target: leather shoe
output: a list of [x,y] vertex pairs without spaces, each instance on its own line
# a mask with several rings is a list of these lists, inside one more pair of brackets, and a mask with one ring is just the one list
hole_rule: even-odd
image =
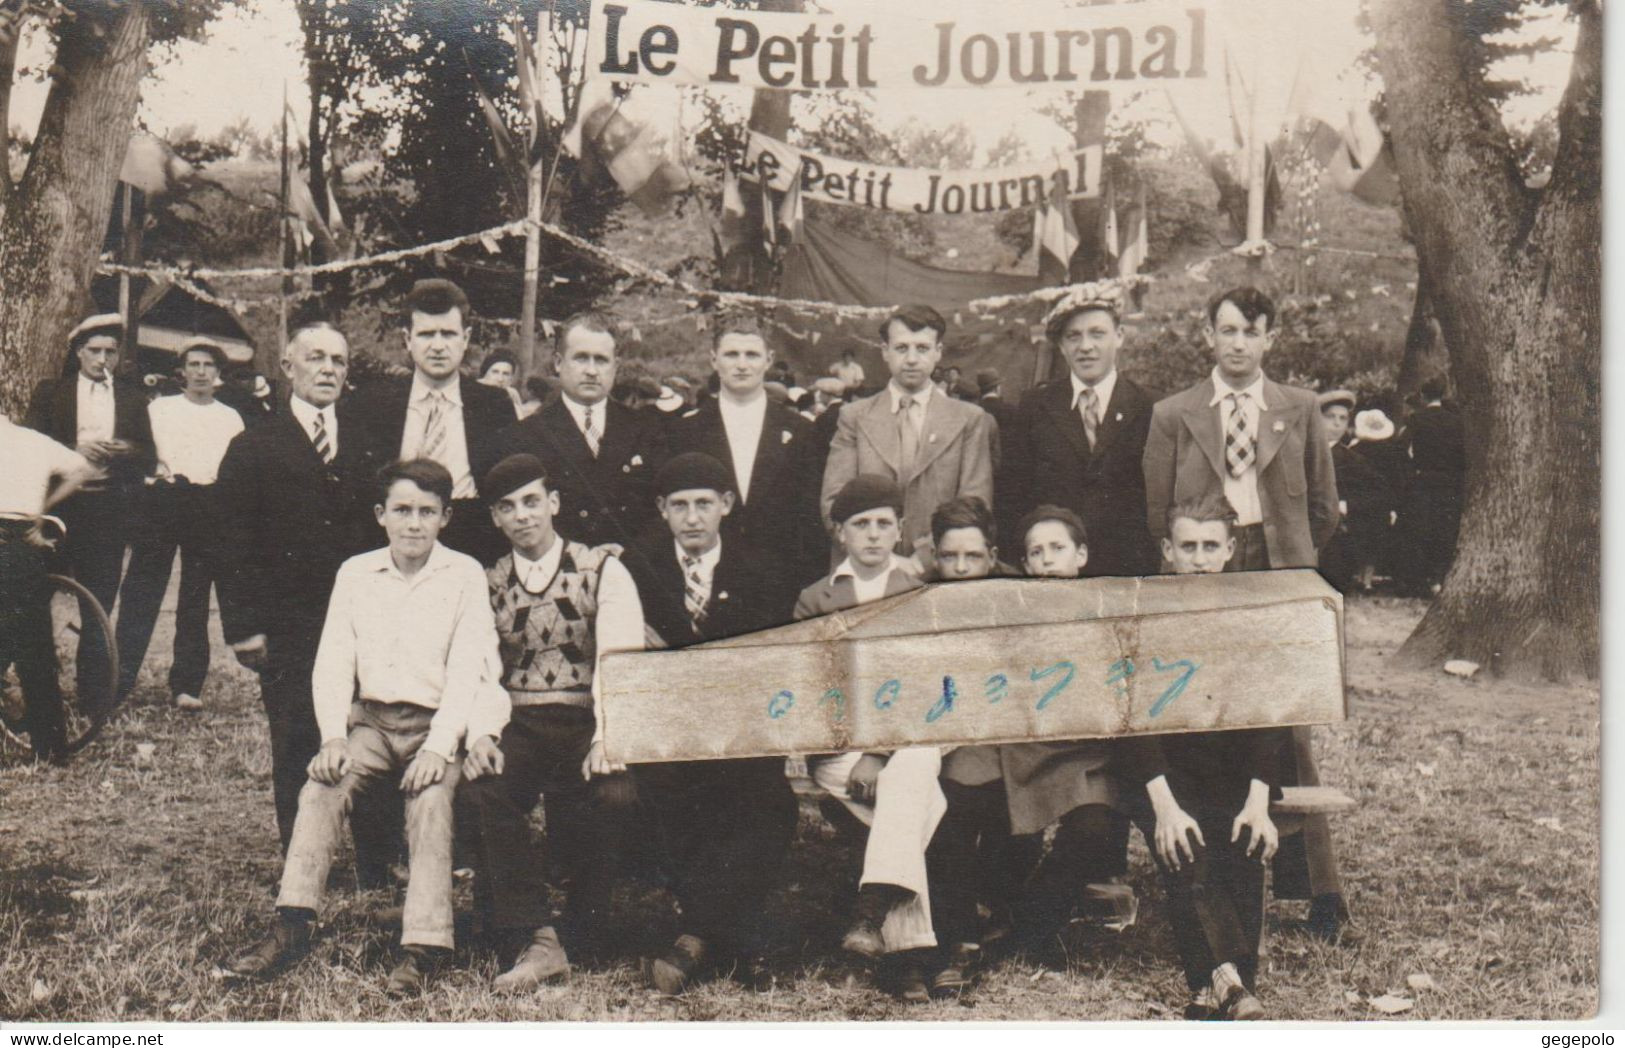
[[419,995],[441,965],[443,957],[448,951],[422,946],[406,946],[402,958],[390,974],[385,989],[386,994],[393,997]]
[[842,943],[843,950],[871,960],[877,959],[885,954],[886,949],[880,925],[870,917],[860,915],[845,933]]
[[766,956],[760,953],[749,953],[739,955],[732,970],[732,975],[735,981],[756,992],[767,992],[773,989],[777,982],[777,978]]
[[1215,1020],[1254,1021],[1264,1018],[1264,1011],[1261,1004],[1242,981],[1234,965],[1228,962],[1216,968],[1212,974],[1211,987],[1212,997],[1215,1003],[1211,1017]]
[[280,916],[272,933],[248,950],[230,959],[224,967],[228,973],[237,977],[265,979],[273,977],[300,960],[309,951],[311,938],[310,922],[303,920],[293,920]]
[[697,937],[687,934],[679,936],[672,948],[660,957],[646,962],[645,973],[650,984],[664,996],[681,996],[691,984],[705,954],[705,943]]
[[530,941],[509,970],[494,980],[493,989],[500,993],[513,993],[531,990],[548,981],[569,976],[570,966],[566,953],[553,926],[545,926],[535,931]]
[[900,1000],[909,1004],[921,1004],[930,1003],[931,993],[927,983],[923,967],[917,960],[908,959],[901,962],[896,975],[895,995]]
[[975,972],[980,959],[980,946],[972,943],[960,943],[952,947],[947,965],[932,978],[930,988],[932,997],[950,997],[961,996],[972,988],[975,978]]

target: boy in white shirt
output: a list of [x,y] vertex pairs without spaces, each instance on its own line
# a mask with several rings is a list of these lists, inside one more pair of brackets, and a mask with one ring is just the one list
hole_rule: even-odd
[[121,659],[118,692],[121,699],[134,688],[168,584],[177,548],[181,556],[181,577],[176,609],[173,659],[168,677],[171,698],[179,709],[197,711],[209,664],[208,618],[210,593],[217,571],[220,524],[213,496],[219,466],[232,439],[245,428],[241,414],[214,397],[226,359],[222,347],[202,337],[189,340],[180,351],[183,393],[154,400],[147,409],[157,456],[157,474],[148,480],[130,562],[121,593],[116,640]]
[[272,935],[227,965],[233,975],[268,978],[297,961],[309,950],[311,929],[346,818],[358,793],[395,785],[404,793],[410,871],[403,916],[403,956],[385,987],[392,996],[417,993],[453,948],[451,873],[453,798],[459,778],[460,749],[471,709],[490,700],[480,689],[498,687],[489,674],[498,644],[484,571],[473,558],[440,545],[437,538],[450,516],[452,476],[433,460],[415,459],[386,466],[379,481],[383,496],[374,513],[390,538],[388,547],[354,556],[341,565],[329,606],[313,674],[314,706],[322,741],[302,793],[277,899],[278,923]]

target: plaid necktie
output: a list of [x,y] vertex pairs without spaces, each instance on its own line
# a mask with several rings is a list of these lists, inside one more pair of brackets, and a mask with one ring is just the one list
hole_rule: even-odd
[[417,457],[432,459],[443,464],[448,441],[446,418],[446,406],[450,403],[440,392],[431,392],[428,396],[429,405],[421,442]]
[[600,433],[593,417],[593,405],[585,405],[584,412],[583,433],[592,455],[596,458],[599,454],[600,444]]
[[685,583],[685,607],[689,615],[693,628],[698,631],[706,617],[706,608],[710,593],[710,586],[702,577],[700,571],[701,561],[699,557],[684,555],[683,560]]
[[1098,409],[1099,405],[1097,392],[1092,386],[1085,386],[1081,394],[1082,406],[1082,419],[1089,446],[1092,452],[1096,448],[1099,420]]
[[913,396],[905,395],[899,398],[899,433],[901,457],[900,465],[905,477],[911,471],[918,453],[918,445],[919,433],[914,420],[914,409],[918,403]]
[[334,457],[333,443],[327,430],[324,413],[318,412],[315,418],[313,440],[314,448],[324,463],[331,464]]
[[1244,409],[1250,395],[1244,392],[1234,392],[1226,395],[1226,400],[1231,404],[1226,425],[1225,444],[1226,459],[1232,476],[1239,478],[1254,462],[1254,438],[1248,426]]

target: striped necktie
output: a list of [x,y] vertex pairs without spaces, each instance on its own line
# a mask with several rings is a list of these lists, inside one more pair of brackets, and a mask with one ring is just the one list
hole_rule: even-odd
[[1083,406],[1082,419],[1089,446],[1092,452],[1096,448],[1099,422],[1099,403],[1098,394],[1093,386],[1085,386],[1082,392],[1082,398]]
[[685,586],[684,602],[694,630],[698,632],[706,617],[706,609],[710,594],[710,585],[700,574],[701,558],[694,556],[684,555],[682,559],[684,568]]
[[313,439],[314,448],[324,463],[331,464],[334,458],[333,442],[326,426],[325,413],[318,411],[315,417]]
[[914,465],[918,454],[919,430],[914,421],[914,409],[918,403],[912,395],[900,396],[898,415],[899,419],[900,465],[904,478],[907,479]]
[[593,417],[593,405],[588,404],[584,408],[583,433],[592,455],[596,458],[599,454],[600,444],[600,432]]
[[446,415],[449,402],[442,393],[436,391],[428,394],[429,405],[418,456],[445,464],[444,460],[448,443],[447,422]]

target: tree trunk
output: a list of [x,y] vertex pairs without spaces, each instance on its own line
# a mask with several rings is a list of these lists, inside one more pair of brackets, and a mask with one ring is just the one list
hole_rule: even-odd
[[[1449,360],[1440,331],[1440,325],[1433,302],[1433,292],[1428,275],[1419,258],[1417,285],[1412,314],[1405,340],[1402,360],[1397,380],[1397,392],[1400,403],[1395,405],[1396,411],[1403,412],[1403,403],[1430,378],[1448,376]],[[1396,417],[1396,424],[1403,420]]]
[[85,6],[60,30],[55,59],[56,70],[25,174],[4,200],[0,212],[0,404],[17,417],[37,381],[58,374],[66,354],[66,335],[88,309],[90,283],[111,213],[114,190],[126,150],[144,74],[149,32],[145,3],[129,3],[102,15],[96,6]]
[[1457,5],[1447,0],[1382,0],[1373,11],[1404,206],[1429,276],[1465,423],[1469,471],[1456,559],[1437,600],[1400,653],[1411,663],[1431,665],[1448,656],[1473,659],[1493,672],[1556,679],[1597,675],[1599,662],[1601,345],[1600,336],[1601,15],[1593,3],[1576,4],[1581,23],[1570,79],[1559,113],[1560,142],[1551,181],[1539,196],[1525,190],[1498,116],[1479,88],[1468,79]]

